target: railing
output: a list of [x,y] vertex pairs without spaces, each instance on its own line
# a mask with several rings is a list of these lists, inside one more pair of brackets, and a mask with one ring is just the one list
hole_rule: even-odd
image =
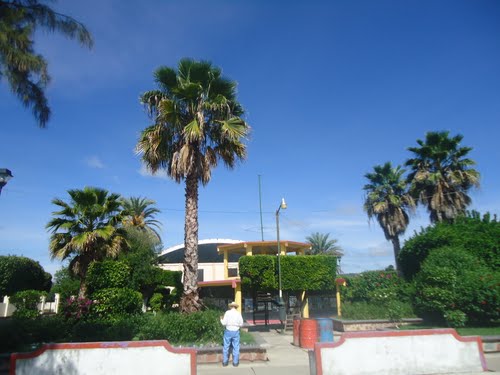
[[[60,294],[56,292],[54,302],[46,302],[46,297],[44,296],[40,297],[40,302],[37,306],[40,314],[57,314],[58,310],[59,310]],[[0,303],[0,318],[4,318],[12,316],[16,308],[10,301],[10,296],[4,296],[3,303]]]

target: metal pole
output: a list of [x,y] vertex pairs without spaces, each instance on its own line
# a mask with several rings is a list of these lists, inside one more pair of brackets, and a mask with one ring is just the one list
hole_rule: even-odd
[[260,215],[261,233],[261,240],[264,241],[263,226],[262,209],[261,190],[261,175],[258,175],[259,189],[259,197]]
[[280,206],[276,212],[276,218],[277,238],[278,258],[278,267],[279,295],[279,299],[281,303],[282,301],[282,294],[281,273],[281,261],[280,263],[281,255],[280,241],[279,228],[279,213],[281,206]]

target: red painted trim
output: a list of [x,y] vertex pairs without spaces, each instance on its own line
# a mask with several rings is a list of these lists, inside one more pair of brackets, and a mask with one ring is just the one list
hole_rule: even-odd
[[174,348],[167,340],[150,340],[146,341],[136,341],[114,342],[95,342],[73,343],[45,344],[37,350],[32,352],[18,353],[11,354],[9,375],[15,375],[16,363],[17,360],[29,359],[34,358],[39,356],[48,350],[89,349],[103,349],[126,348],[160,347],[164,347],[169,352],[180,354],[190,354],[190,360],[191,374],[196,375],[197,366],[196,365],[196,349],[192,348]]
[[450,334],[458,341],[463,342],[477,342],[481,364],[484,372],[488,370],[486,360],[484,355],[482,341],[479,336],[460,336],[455,329],[445,328],[447,329],[431,329],[417,330],[395,331],[367,331],[347,332],[343,333],[337,342],[329,343],[328,342],[322,343],[316,343],[314,348],[316,363],[317,375],[323,375],[321,356],[321,348],[333,348],[338,347],[344,343],[346,339],[367,338],[394,337],[419,336],[439,335]]

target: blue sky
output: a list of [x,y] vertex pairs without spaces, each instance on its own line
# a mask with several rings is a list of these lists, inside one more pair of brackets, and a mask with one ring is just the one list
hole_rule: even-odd
[[[251,1],[229,0],[200,1],[162,0],[138,2],[111,0],[91,0],[83,2],[59,1],[54,8],[83,22],[93,34],[96,46],[90,51],[58,35],[39,33],[35,48],[47,58],[52,80],[47,92],[54,113],[46,131],[38,129],[33,118],[10,93],[5,83],[0,83],[0,167],[10,168],[14,176],[0,195],[0,255],[15,254],[37,259],[50,273],[60,268],[60,261],[50,261],[45,226],[51,217],[53,197],[67,198],[66,190],[94,185],[127,196],[145,196],[155,200],[162,213],[157,217],[162,223],[165,248],[183,242],[184,186],[161,176],[153,177],[146,174],[133,150],[140,131],[150,123],[138,100],[140,93],[154,88],[153,71],[161,65],[175,66],[181,57],[209,60],[222,68],[225,75],[238,82],[238,97],[246,110],[246,119],[252,127],[247,160],[231,172],[222,167],[215,170],[208,186],[200,190],[200,238],[261,239],[258,178],[261,174],[264,239],[270,240],[276,237],[274,212],[284,196],[289,208],[282,212],[280,230],[282,239],[302,241],[313,232],[330,233],[344,249],[343,270],[349,272],[384,268],[393,262],[392,247],[375,221],[370,224],[362,209],[364,176],[375,165],[389,161],[400,165],[411,155],[407,150],[428,131],[447,130],[464,135],[463,145],[473,147],[471,154],[482,176],[480,189],[472,192],[472,208],[499,214],[500,64],[500,3],[496,0],[399,0]],[[418,210],[405,237],[429,223],[426,212]]]

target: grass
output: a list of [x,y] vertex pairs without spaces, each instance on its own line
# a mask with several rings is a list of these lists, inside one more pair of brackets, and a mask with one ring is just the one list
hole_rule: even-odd
[[240,342],[242,345],[246,345],[255,344],[255,340],[252,334],[248,332],[240,330]]
[[[500,335],[500,326],[494,326],[490,327],[473,327],[455,328],[458,333],[462,336],[485,336]],[[447,327],[442,327],[434,326],[426,324],[413,324],[409,325],[399,326],[399,330],[411,330],[422,329],[443,328],[449,328]]]

